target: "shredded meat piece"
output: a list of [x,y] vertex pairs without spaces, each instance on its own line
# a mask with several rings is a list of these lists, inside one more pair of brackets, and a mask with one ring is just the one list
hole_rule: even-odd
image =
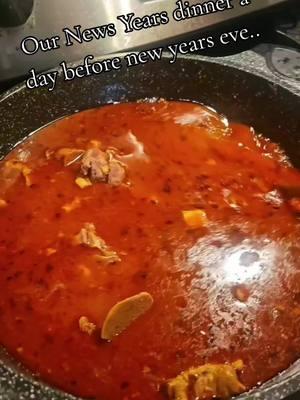
[[57,249],[51,248],[47,248],[46,251],[46,256],[50,257],[52,255],[57,253]]
[[86,333],[91,336],[94,332],[96,329],[96,325],[93,323],[89,321],[87,317],[84,316],[79,319],[79,326],[80,330],[84,333]]
[[284,201],[282,197],[280,192],[276,190],[274,190],[264,194],[262,197],[266,203],[270,204],[271,205],[275,208],[280,208],[282,205]]
[[69,213],[78,208],[80,208],[82,200],[78,197],[75,197],[73,201],[64,205],[62,208],[66,213]]
[[117,186],[121,184],[125,179],[126,175],[126,170],[125,165],[116,159],[113,152],[109,150],[105,152],[96,147],[91,149],[87,150],[82,159],[81,166],[81,170],[82,174],[90,179],[93,183],[102,182],[107,183],[113,186]]
[[133,160],[137,160],[137,159],[146,161],[147,163],[150,159],[149,156],[145,153],[144,144],[137,139],[137,138],[130,130],[125,137],[126,140],[132,149],[132,151],[128,154],[120,156],[119,157],[120,160],[128,161]]
[[32,170],[25,164],[24,163],[17,160],[10,160],[5,163],[5,167],[4,176],[8,179],[14,179],[14,177],[19,177],[17,176],[23,175],[26,184],[29,188],[32,184],[32,182],[30,177]]
[[105,242],[101,237],[97,236],[96,231],[95,225],[91,223],[86,223],[79,233],[75,238],[75,244],[84,245],[88,247],[98,249],[101,253],[97,261],[102,261],[109,264],[114,263],[122,261],[121,260],[117,253],[109,248]]
[[153,303],[153,298],[148,292],[143,292],[136,295],[128,298],[120,302],[113,306],[107,315],[103,325],[101,335],[102,339],[108,340],[112,340],[116,336],[123,332],[126,329],[137,319],[148,311],[152,307]]
[[215,398],[223,400],[228,399],[232,396],[240,394],[244,392],[247,388],[238,380],[237,371],[242,370],[244,366],[243,362],[240,360],[230,364],[207,364],[197,368],[191,368],[167,383],[167,389],[170,400],[189,400],[189,394],[200,400],[210,400]]
[[45,152],[45,157],[47,160],[51,160],[53,157],[55,153],[56,152],[52,149],[47,149]]
[[103,264],[113,264],[121,261],[121,259],[120,258],[116,252],[107,250],[105,253],[105,255],[98,255],[100,254],[95,255],[95,260]]
[[107,247],[105,241],[101,238],[97,236],[96,231],[95,225],[90,223],[86,223],[84,227],[76,237],[77,243],[82,244],[92,248],[96,248],[102,251],[102,249],[106,248]]
[[[56,153],[56,159],[61,160],[59,159],[63,159],[64,161],[64,166],[69,166],[73,164],[81,159],[84,153],[84,150],[80,149],[72,148],[60,148]],[[46,152],[46,156],[47,158],[47,154]]]
[[108,183],[112,186],[118,186],[122,184],[122,183],[125,179],[126,175],[126,171],[123,165],[119,161],[113,160],[110,163],[110,171],[108,177]]

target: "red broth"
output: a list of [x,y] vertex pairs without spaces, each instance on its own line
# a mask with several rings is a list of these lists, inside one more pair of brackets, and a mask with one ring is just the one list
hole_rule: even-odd
[[[247,390],[267,380],[286,368],[300,356],[300,269],[299,220],[300,172],[292,167],[279,147],[244,125],[231,123],[205,107],[189,103],[160,101],[156,103],[119,104],[83,112],[61,120],[43,129],[26,140],[7,156],[0,164],[0,342],[17,358],[40,378],[70,393],[84,397],[112,400],[129,399],[158,400],[166,397],[161,388],[167,380],[190,368],[210,363],[229,363],[241,359],[245,365],[239,376]],[[87,149],[94,141],[101,149],[114,148],[127,167],[126,181],[117,186],[97,182],[83,189],[74,182],[80,171],[80,161],[67,166],[55,154],[62,148]],[[152,308],[111,341],[101,340],[101,327],[108,312],[118,301],[141,292],[149,292],[155,301]],[[94,224],[98,235],[120,255],[121,261],[110,265],[99,263],[94,257],[98,249],[74,245],[73,239],[87,222]],[[202,227],[190,229],[183,217],[183,210],[202,210],[207,220]],[[84,315],[98,328],[91,336],[79,329],[78,320]],[[7,162],[16,160],[29,171],[11,171]],[[66,211],[65,206],[71,204],[71,210]]]

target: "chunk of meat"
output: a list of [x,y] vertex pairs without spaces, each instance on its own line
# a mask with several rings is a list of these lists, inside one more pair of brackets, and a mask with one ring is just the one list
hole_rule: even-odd
[[91,248],[96,248],[100,250],[101,250],[107,247],[105,241],[101,238],[97,236],[96,231],[95,225],[91,223],[86,223],[79,233],[76,237],[76,239],[75,239],[78,244],[82,244],[87,246]]
[[117,253],[113,251],[110,251],[106,250],[105,254],[100,255],[98,254],[94,257],[97,262],[108,265],[109,264],[113,264],[121,261],[121,260]]
[[45,152],[45,157],[47,160],[51,160],[54,156],[55,154],[55,150],[53,149],[47,149]]
[[191,368],[167,383],[168,397],[169,395],[170,400],[188,400],[191,398],[195,398],[201,400],[206,400],[217,399],[224,400],[228,399],[232,396],[240,394],[244,392],[247,388],[238,380],[237,371],[243,370],[244,366],[243,361],[239,360],[231,364],[207,364],[197,368]]
[[110,184],[112,186],[117,186],[121,185],[124,181],[126,176],[126,171],[124,167],[120,162],[116,160],[112,160],[110,163],[110,171],[108,177],[108,184]]
[[238,197],[235,193],[235,195],[228,189],[224,189],[223,192],[224,200],[231,208],[236,210],[236,211],[240,210],[241,206],[242,205],[246,206],[246,203],[242,200],[244,199],[238,198]]
[[92,183],[102,182],[107,183],[113,186],[117,186],[121,184],[125,180],[126,174],[126,169],[125,165],[116,159],[114,153],[111,151],[107,151],[105,152],[96,147],[91,149],[90,149],[84,154],[81,165],[81,170],[82,174],[90,179]]
[[79,320],[79,326],[80,330],[84,333],[86,333],[91,336],[95,331],[96,330],[96,326],[94,323],[90,322],[88,318],[84,316],[82,316]]
[[150,158],[145,152],[144,144],[140,141],[137,138],[130,130],[125,136],[124,138],[129,145],[131,149],[129,153],[125,155],[119,156],[120,160],[127,161],[138,160],[142,160],[146,162],[150,162]]
[[97,148],[93,148],[86,151],[82,159],[81,166],[81,171],[84,176],[88,176],[92,182],[106,182],[109,172],[109,156],[104,152]]
[[102,328],[101,337],[106,340],[111,340],[115,337],[121,333],[126,329],[136,320],[148,311],[152,306],[154,301],[152,296],[148,292],[143,292],[136,295],[128,298],[118,303],[112,307],[107,316],[105,320]]
[[283,205],[284,201],[281,194],[278,190],[274,190],[266,193],[262,196],[265,202],[273,206],[273,207],[278,209]]
[[107,248],[107,246],[104,240],[98,236],[97,237],[96,228],[94,224],[86,223],[79,233],[76,237],[77,243],[85,245],[89,247],[98,249],[102,251],[102,250]]
[[95,225],[91,223],[86,223],[79,233],[75,238],[75,244],[84,245],[88,247],[98,249],[102,255],[99,255],[98,261],[102,261],[108,264],[116,263],[121,261],[121,260],[117,253],[109,248],[105,241],[101,237],[97,236],[96,229]]

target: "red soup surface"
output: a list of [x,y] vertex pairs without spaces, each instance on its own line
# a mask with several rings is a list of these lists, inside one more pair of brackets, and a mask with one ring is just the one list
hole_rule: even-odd
[[[48,126],[19,145],[0,163],[0,342],[18,359],[44,381],[75,395],[103,400],[157,400],[167,398],[172,400],[226,398],[243,392],[267,380],[286,368],[298,358],[300,350],[300,224],[300,172],[292,167],[282,150],[247,126],[231,123],[210,109],[190,103],[161,101],[112,105],[79,113]],[[136,309],[146,297],[151,300],[143,311]],[[104,320],[110,325],[112,337],[104,335]],[[107,315],[113,306],[114,321],[107,321]],[[125,300],[125,307],[115,305]]]

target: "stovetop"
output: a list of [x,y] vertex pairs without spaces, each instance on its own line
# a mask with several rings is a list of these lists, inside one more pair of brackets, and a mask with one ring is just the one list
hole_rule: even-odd
[[[202,51],[200,55],[225,56],[251,49],[264,57],[270,70],[277,75],[284,77],[300,84],[300,0],[289,0],[292,2],[287,6],[276,8],[266,14],[240,18],[235,23],[234,28],[248,27],[250,31],[259,32],[261,37],[255,41],[257,42],[250,41],[231,46],[224,46],[207,51],[209,52]],[[24,77],[6,81],[0,81],[0,93],[18,83],[23,81]],[[221,25],[213,29],[217,32],[222,32],[228,27],[233,27],[227,22],[227,26]],[[198,33],[189,36],[192,38],[200,37]]]

